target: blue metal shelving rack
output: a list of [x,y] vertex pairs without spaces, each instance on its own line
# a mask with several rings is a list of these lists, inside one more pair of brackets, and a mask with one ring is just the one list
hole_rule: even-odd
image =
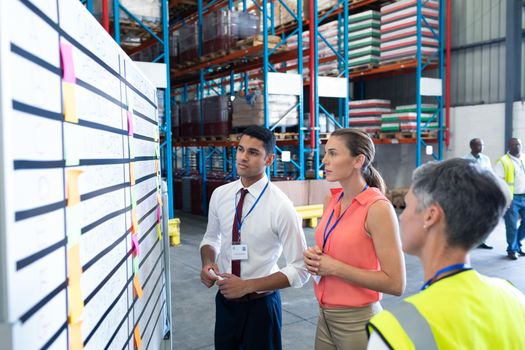
[[[161,0],[162,32],[162,37],[160,37],[151,29],[117,0],[111,0],[113,3],[113,9],[119,9],[113,11],[114,29],[114,39],[119,44],[121,43],[120,34],[120,11],[126,12],[127,16],[137,23],[159,43],[163,52],[152,61],[157,62],[163,61],[166,66],[166,75],[167,87],[164,92],[165,94],[164,102],[165,112],[165,124],[158,127],[166,136],[165,140],[161,145],[161,153],[164,158],[164,164],[167,175],[168,198],[170,198],[168,205],[169,209],[169,218],[174,218],[173,193],[173,183],[172,176],[173,172],[172,155],[171,114],[170,70],[169,49],[169,35],[168,0]],[[93,0],[81,0],[89,11],[93,13]]]
[[[263,0],[261,4],[251,0],[252,5],[262,14],[262,33],[263,41],[262,62],[261,66],[264,85],[263,91],[264,105],[264,126],[274,131],[285,116],[270,126],[269,107],[268,73],[278,71],[270,61],[271,58],[286,41],[294,35],[298,36],[297,53],[298,64],[297,71],[301,77],[303,69],[302,64],[303,53],[302,36],[302,24],[286,34],[281,34],[282,42],[273,48],[269,48],[268,36],[276,33],[273,8],[273,2]],[[216,146],[211,142],[207,145],[201,144],[196,147],[180,147],[183,159],[184,173],[189,175],[189,153],[196,153],[198,157],[198,171],[202,180],[202,207],[206,213],[207,203],[207,172],[208,164],[214,154],[220,154],[223,159],[223,170],[228,171],[227,177],[236,178],[235,163],[235,147]],[[207,69],[200,69],[196,92],[197,98],[201,99],[210,94],[226,95],[225,82],[222,77],[219,84],[215,81],[207,81],[205,77]],[[212,1],[204,5],[202,0],[199,0],[197,14],[199,49],[199,55],[202,55],[202,22],[203,14],[208,11],[220,1],[216,0]],[[249,77],[246,71],[235,72],[233,70],[224,74],[225,77],[229,77],[230,95],[234,94],[235,81],[239,79],[242,88],[247,94]],[[305,162],[304,157],[304,143],[298,140],[297,147],[297,161],[292,159],[291,163],[296,170],[297,179],[304,179]],[[298,102],[292,109],[297,109],[299,127],[299,140],[304,140],[303,113],[303,93],[298,95]],[[296,13],[288,7],[285,2],[279,0],[282,5],[298,23],[302,23],[302,0],[297,0]],[[180,94],[182,101],[187,102],[188,85],[184,85]],[[242,11],[248,11],[247,0],[242,0]],[[228,0],[228,10],[233,10],[233,0]],[[286,149],[276,146],[277,155]],[[274,164],[273,171],[276,175],[278,165]],[[175,156],[178,150],[176,146]]]
[[[336,4],[321,15],[318,15],[317,0],[310,0],[310,35],[310,119],[310,147],[304,151],[312,153],[313,157],[314,179],[320,179],[319,172],[323,166],[320,161],[319,122],[319,115],[321,111],[326,115],[327,121],[332,121],[337,128],[344,128],[348,127],[348,112],[349,92],[343,98],[338,98],[339,108],[339,114],[337,119],[320,103],[319,96],[318,72],[319,68],[319,61],[318,52],[319,40],[322,40],[330,49],[334,55],[337,62],[339,73],[336,78],[344,78],[347,83],[349,77],[348,62],[348,0],[339,0]],[[319,26],[325,23],[335,11],[341,8],[344,10],[337,14],[338,30],[338,47],[334,48],[319,30]]]
[[[439,4],[439,29],[438,33],[431,27],[422,12],[422,8],[430,0],[417,0],[417,49],[415,70],[416,74],[416,91],[417,127],[415,143],[416,147],[416,167],[420,166],[423,152],[428,144],[422,137],[421,129],[425,127],[432,122],[438,122],[437,152],[432,153],[433,158],[437,160],[443,159],[444,138],[443,113],[443,102],[445,93],[444,74],[444,38],[445,0],[437,0]],[[346,108],[341,108],[341,102],[339,111],[344,110],[344,116],[337,121],[328,112],[319,102],[317,81],[319,64],[317,56],[318,40],[322,40],[330,47],[327,41],[319,32],[319,26],[338,6],[343,6],[343,17],[338,13],[338,22],[346,21],[343,25],[343,32],[339,31],[340,44],[337,52],[331,47],[339,63],[340,77],[345,76],[350,83],[348,68],[348,11],[349,5],[347,0],[340,0],[338,4],[320,17],[313,15],[314,20],[310,25],[310,30],[315,32],[310,41],[311,49],[314,55],[310,57],[313,64],[310,70],[310,76],[311,84],[310,89],[314,104],[309,105],[314,114],[314,123],[311,128],[311,133],[315,133],[314,141],[306,151],[312,153],[316,179],[320,178],[318,172],[322,167],[319,157],[319,112],[323,111],[337,127],[348,127],[348,102],[351,98],[344,99]],[[442,95],[435,97],[438,108],[436,113],[424,125],[421,121],[422,105],[421,83],[424,70],[437,61],[438,77],[442,81],[443,91]],[[439,49],[430,57],[422,57],[422,28],[429,28],[439,43]],[[310,4],[317,14],[317,0],[310,0]],[[363,1],[369,4],[380,4],[387,1],[376,0],[378,1]],[[450,16],[449,12],[446,16]]]

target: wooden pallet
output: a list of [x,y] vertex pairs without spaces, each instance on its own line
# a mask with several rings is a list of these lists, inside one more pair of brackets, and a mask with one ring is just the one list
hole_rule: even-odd
[[331,133],[319,133],[319,139],[322,140],[328,140],[329,136],[330,138]]
[[[405,57],[401,59],[394,59],[396,58],[389,60],[381,60],[380,66],[387,65],[391,65],[395,64],[400,65],[411,63],[418,57],[414,56],[411,56],[409,57]],[[423,62],[426,62],[426,59],[429,57],[427,56],[422,56]],[[436,59],[432,60],[435,61]]]
[[218,135],[214,136],[202,136],[198,139],[202,142],[206,142],[221,141],[229,141],[229,136],[219,135],[221,136]]
[[[413,139],[417,138],[417,132],[415,131],[402,131],[400,132],[380,132],[379,134],[379,138],[382,139]],[[432,139],[437,137],[437,132],[431,131],[425,131],[421,132],[421,138],[424,139]]]
[[349,72],[354,73],[362,72],[370,70],[378,66],[377,65],[376,63],[366,63],[368,64],[357,65],[359,66],[354,66],[349,68]]
[[274,133],[276,140],[297,140],[298,138],[298,134],[296,133]]
[[[242,49],[251,48],[249,47],[259,46],[263,45],[263,41],[264,39],[262,35],[258,35],[237,41],[235,45],[235,48]],[[275,48],[281,41],[281,37],[269,35],[268,38],[268,48],[271,49]]]
[[200,62],[204,62],[212,60],[216,58],[225,56],[229,53],[228,52],[227,50],[221,50],[214,52],[200,57],[199,60]]

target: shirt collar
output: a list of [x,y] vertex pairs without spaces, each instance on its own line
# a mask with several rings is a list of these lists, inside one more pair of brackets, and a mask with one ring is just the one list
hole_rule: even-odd
[[520,161],[521,159],[521,153],[519,157],[516,157],[512,155],[508,152],[507,153],[511,159],[513,159],[517,161]]
[[[266,173],[264,173],[262,178],[255,183],[248,187],[249,194],[257,198],[263,190],[269,180],[268,179],[266,175]],[[241,180],[239,179],[235,188],[235,194],[239,193],[241,189],[245,188],[242,184]]]
[[[371,193],[370,189],[370,185],[366,190],[359,193],[354,199],[356,201],[361,205],[366,204],[367,201]],[[343,190],[342,188],[333,188],[331,189],[330,189],[332,196],[336,196],[338,197]]]

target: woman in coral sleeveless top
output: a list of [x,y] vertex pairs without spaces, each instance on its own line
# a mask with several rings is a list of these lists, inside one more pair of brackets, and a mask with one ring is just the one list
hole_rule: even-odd
[[315,343],[315,350],[336,349],[366,349],[367,345],[366,323],[382,309],[379,302],[383,293],[401,295],[405,287],[405,270],[399,235],[398,223],[393,207],[384,195],[385,187],[383,179],[372,165],[375,153],[375,147],[369,135],[357,129],[339,129],[332,133],[325,147],[324,163],[326,179],[331,182],[338,181],[342,188],[333,189],[325,201],[323,217],[316,231],[316,246],[308,248],[304,253],[304,260],[315,281],[314,288],[320,307]]

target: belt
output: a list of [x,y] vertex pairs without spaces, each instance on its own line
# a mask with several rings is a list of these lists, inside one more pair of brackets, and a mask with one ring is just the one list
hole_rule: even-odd
[[[255,293],[251,293],[247,294],[242,297],[234,299],[227,299],[225,298],[226,301],[234,303],[243,303],[263,298],[267,296],[271,295],[275,293],[275,291],[267,291],[269,292]],[[224,298],[224,296],[220,295]]]

